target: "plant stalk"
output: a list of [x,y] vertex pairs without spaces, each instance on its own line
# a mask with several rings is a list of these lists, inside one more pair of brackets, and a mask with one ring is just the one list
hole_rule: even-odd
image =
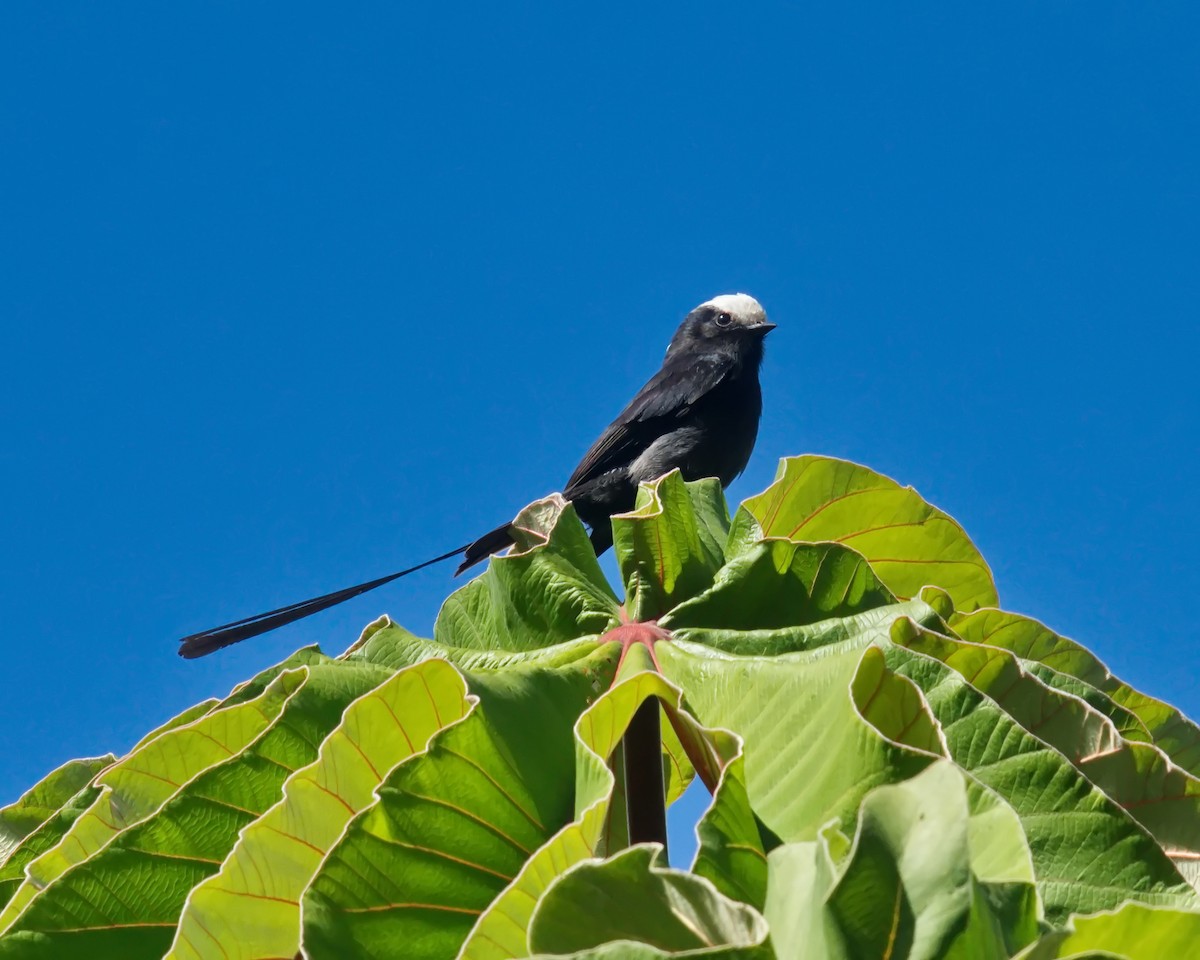
[[662,844],[664,861],[667,859],[667,835],[659,702],[657,697],[651,696],[644,701],[637,710],[623,738],[627,816],[630,843],[656,842]]

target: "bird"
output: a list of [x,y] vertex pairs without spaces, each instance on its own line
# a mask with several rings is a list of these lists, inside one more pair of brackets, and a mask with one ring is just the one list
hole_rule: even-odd
[[[774,328],[761,304],[747,293],[721,294],[695,307],[682,320],[669,343],[662,365],[585,453],[561,492],[589,528],[591,544],[599,556],[613,544],[611,516],[634,509],[638,486],[677,469],[688,482],[714,476],[725,488],[746,468],[756,440],[762,409],[760,378],[765,336]],[[465,545],[395,573],[181,638],[179,655],[191,660],[321,611],[421,569],[457,556],[463,557],[455,575],[515,544],[510,520]]]

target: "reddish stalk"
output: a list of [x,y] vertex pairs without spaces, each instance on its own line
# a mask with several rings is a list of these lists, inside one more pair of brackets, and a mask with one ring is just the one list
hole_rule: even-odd
[[[627,820],[630,843],[656,842],[662,844],[664,859],[667,855],[667,834],[659,698],[651,697],[640,705],[622,739],[625,777]],[[637,644],[645,645],[657,672],[662,672],[654,647],[657,641],[670,639],[669,632],[657,626],[655,621],[640,623],[626,622],[604,636],[601,640],[621,642],[622,650],[616,673],[620,670],[631,647]]]

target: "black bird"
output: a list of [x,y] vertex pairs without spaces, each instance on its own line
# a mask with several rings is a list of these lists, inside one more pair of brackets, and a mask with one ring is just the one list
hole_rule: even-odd
[[[755,443],[762,407],[759,372],[764,353],[764,336],[775,328],[756,299],[742,293],[718,296],[692,310],[675,331],[661,368],[643,387],[582,458],[562,492],[591,530],[591,541],[598,555],[612,545],[611,515],[633,509],[638,485],[678,468],[686,481],[716,476],[725,488],[744,470]],[[182,638],[179,655],[195,658],[318,612],[435,563],[463,554],[458,573],[514,543],[509,522],[464,546],[391,575]]]

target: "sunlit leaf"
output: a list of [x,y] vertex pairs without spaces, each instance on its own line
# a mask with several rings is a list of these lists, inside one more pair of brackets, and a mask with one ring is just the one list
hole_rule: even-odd
[[[896,645],[887,648],[889,666],[918,683],[943,732],[950,757],[971,776],[1006,800],[1020,817],[1033,855],[1039,891],[1051,920],[1062,920],[1072,910],[1090,911],[1113,908],[1129,897],[1147,903],[1188,908],[1200,905],[1200,900],[1172,863],[1168,855],[1136,821],[1061,752],[1025,728],[994,699],[941,659],[955,645],[910,621],[897,621],[891,633]],[[1032,696],[1036,685],[1047,697],[1052,692],[1027,674],[1020,697]],[[1051,715],[1035,704],[1026,717]],[[983,687],[989,687],[987,673],[972,678]],[[997,682],[992,693],[1004,700],[1004,685]]]
[[[115,761],[115,757],[110,754],[103,757],[71,761],[55,770],[0,814],[3,823],[4,853],[0,860],[0,906],[6,905],[26,877],[25,870],[30,863],[55,846],[79,816],[93,804],[101,789],[90,785],[95,775]],[[74,793],[68,793],[71,787],[77,787]]]
[[1019,960],[1055,960],[1060,957],[1075,960],[1086,957],[1121,958],[1125,960],[1163,960],[1195,957],[1200,939],[1200,912],[1185,911],[1153,907],[1136,903],[1129,903],[1111,912],[1088,916],[1072,917],[1067,930],[1050,934],[1019,956]]
[[420,762],[399,765],[376,790],[378,799],[350,821],[341,839],[330,850],[302,899],[303,946],[309,957],[390,957],[396,943],[408,944],[408,957],[451,957],[489,903],[512,881],[535,850],[573,817],[574,723],[611,678],[616,649],[609,644],[571,664],[555,668],[525,666],[468,675],[468,687],[480,700],[465,718],[434,736]]
[[[59,843],[26,866],[26,878],[0,915],[0,931],[7,931],[19,922],[21,929],[40,930],[45,918],[25,915],[42,893],[59,888],[53,882],[97,853],[121,831],[152,816],[181,787],[204,770],[238,753],[271,723],[303,680],[304,668],[279,674],[257,698],[210,712],[192,723],[160,735],[107,769],[95,780],[101,791],[89,809],[74,821]],[[0,957],[9,946],[10,938],[0,939]],[[147,893],[157,888],[146,886]]]
[[1038,936],[1037,898],[1029,875],[990,872],[995,864],[1029,862],[1018,818],[996,816],[1002,805],[984,805],[973,811],[964,777],[950,763],[938,762],[907,782],[874,789],[863,801],[849,856],[838,866],[823,840],[782,846],[770,855],[769,890],[765,912],[778,960],[818,956],[836,960],[864,957],[905,957],[914,960],[953,957],[975,960],[1003,960]]
[[33,901],[14,926],[14,942],[25,932],[32,934],[20,956],[55,957],[71,953],[99,957],[120,947],[125,960],[162,957],[189,891],[215,871],[236,840],[238,832],[273,805],[288,774],[316,758],[316,744],[333,728],[346,705],[387,677],[386,670],[367,664],[315,663],[280,676],[275,683],[299,682],[264,729],[242,748],[187,780],[154,813],[124,828],[87,859],[71,867]]
[[1113,676],[1102,662],[1080,644],[1060,636],[1034,619],[994,609],[986,609],[964,616],[953,617],[951,624],[956,633],[965,640],[1005,648],[1026,661],[1044,665],[1060,674],[1072,677],[1103,694],[1119,707],[1134,714],[1144,726],[1153,742],[1168,755],[1175,764],[1195,775],[1200,775],[1200,728],[1173,707],[1137,691]]
[[677,470],[651,483],[639,486],[636,510],[613,518],[614,545],[617,561],[627,593],[627,611],[630,618],[638,621],[658,618],[679,604],[709,587],[715,573],[725,561],[723,549],[728,530],[728,515],[720,485],[715,479],[686,484]]
[[465,716],[471,705],[463,678],[443,660],[429,660],[399,672],[350,703],[338,725],[323,742],[317,760],[293,773],[284,784],[282,800],[243,829],[237,844],[218,871],[191,891],[169,957],[229,960],[294,955],[299,947],[299,899],[331,845],[339,838],[349,819],[375,799],[374,790],[393,767],[424,750],[431,736]]
[[27,836],[42,825],[68,801],[92,781],[96,774],[115,761],[116,757],[110,754],[102,757],[73,760],[54,770],[12,804],[0,810],[0,865],[4,864],[13,852]]
[[[583,956],[609,942],[632,941],[624,948],[630,957],[698,956],[742,960],[771,960],[772,952],[766,945],[768,928],[759,912],[724,896],[705,880],[683,872],[654,867],[655,847],[635,846],[605,861],[585,861],[564,872],[553,884],[535,910],[529,940],[535,956],[542,954]],[[638,944],[651,949],[639,951]]]
[[618,623],[618,602],[607,584],[585,531],[570,504],[556,494],[526,507],[513,522],[518,543],[514,551],[491,558],[486,572],[452,594],[443,605],[435,625],[434,638],[441,645],[491,651],[500,650],[526,651],[605,632]]
[[869,561],[881,579],[898,597],[912,598],[927,584],[936,584],[948,593],[959,610],[996,605],[996,593],[990,570],[974,544],[955,520],[926,502],[913,490],[857,464],[825,457],[805,456],[782,459],[775,482],[764,493],[745,501],[735,517],[727,550],[730,556],[761,537],[778,537],[801,541],[835,541],[853,547]]

